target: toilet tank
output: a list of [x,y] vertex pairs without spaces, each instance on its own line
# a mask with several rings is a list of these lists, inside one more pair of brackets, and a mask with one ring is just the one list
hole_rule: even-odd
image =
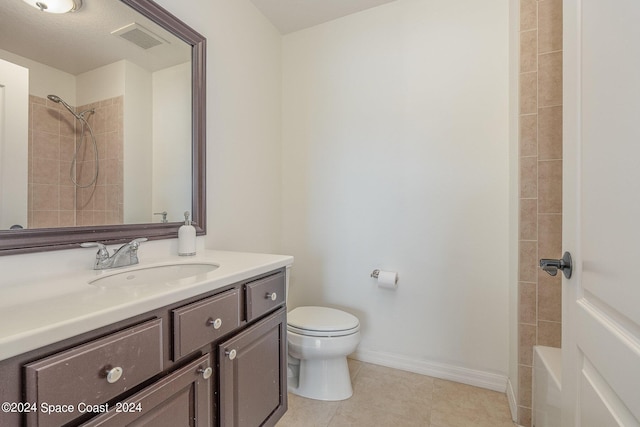
[[534,346],[533,379],[533,396],[532,427],[561,427],[561,412],[560,408],[561,400],[561,349],[542,346]]

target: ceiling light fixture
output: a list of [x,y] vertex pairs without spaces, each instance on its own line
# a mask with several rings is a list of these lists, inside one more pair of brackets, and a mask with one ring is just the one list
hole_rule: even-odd
[[60,13],[74,12],[78,10],[82,7],[82,0],[22,0],[26,3],[39,10],[44,12],[62,14]]

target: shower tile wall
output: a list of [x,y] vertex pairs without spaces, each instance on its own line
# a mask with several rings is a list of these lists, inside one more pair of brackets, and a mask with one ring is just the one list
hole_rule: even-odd
[[[123,193],[122,179],[123,171],[122,152],[123,140],[122,97],[115,98],[92,104],[90,108],[96,108],[96,113],[87,117],[93,128],[97,139],[100,163],[100,171],[97,183],[85,189],[76,189],[70,178],[70,171],[76,135],[80,128],[73,117],[59,104],[54,103],[45,98],[30,95],[29,112],[29,139],[28,228],[63,227],[122,223],[123,213],[122,207]],[[84,151],[78,154],[78,163],[76,180],[81,184],[89,182],[93,175],[93,150],[90,140]],[[82,106],[79,111],[86,110],[89,106]]]
[[538,258],[561,258],[562,247],[562,0],[520,0],[520,7],[520,159],[519,282],[519,386],[518,406],[519,424],[526,427],[531,426],[531,399],[533,344],[561,347],[561,275],[552,278],[538,268]]
[[[76,201],[77,225],[121,224],[123,220],[123,97],[117,97],[78,107],[79,111],[95,108],[95,113],[88,116],[88,120],[92,127],[97,140],[99,159],[99,174],[96,184],[86,188],[78,188]],[[87,139],[82,150],[78,155],[77,176],[80,184],[91,182],[95,172],[94,152]]]

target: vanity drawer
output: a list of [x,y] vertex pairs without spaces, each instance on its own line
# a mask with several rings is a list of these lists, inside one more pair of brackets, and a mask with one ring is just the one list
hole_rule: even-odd
[[240,294],[238,289],[232,289],[221,294],[172,310],[173,321],[174,355],[174,361],[214,341],[239,327],[240,323]]
[[282,272],[253,282],[248,283],[244,286],[245,290],[246,312],[247,321],[250,321],[263,315],[286,303],[285,288],[285,276]]
[[[163,370],[162,340],[162,319],[156,319],[54,355],[29,364],[25,365],[26,402],[38,404],[38,411],[27,414],[27,426],[59,426],[81,415],[78,411],[78,404],[102,404],[157,374]],[[53,413],[47,414],[41,409],[42,404],[51,405],[59,405]]]

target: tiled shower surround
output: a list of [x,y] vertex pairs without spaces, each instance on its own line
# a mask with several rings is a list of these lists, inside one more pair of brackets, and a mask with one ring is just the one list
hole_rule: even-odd
[[526,427],[531,426],[531,400],[533,345],[561,346],[561,273],[552,278],[538,267],[538,259],[543,258],[560,258],[562,254],[562,0],[520,0],[520,116],[519,150],[520,170],[519,266],[519,353],[518,357],[519,387],[518,406],[519,424]]
[[[78,107],[77,112],[94,108],[96,113],[84,115],[93,129],[98,148],[99,172],[97,181],[86,188],[77,188],[71,180],[70,172],[76,144],[80,143],[81,124],[64,107],[45,98],[30,95],[29,114],[29,167],[28,228],[65,227],[90,225],[119,224],[123,223],[123,97],[117,97]],[[95,169],[93,145],[89,131],[85,128],[85,140],[77,156],[75,179],[78,184],[85,185],[91,182]]]

